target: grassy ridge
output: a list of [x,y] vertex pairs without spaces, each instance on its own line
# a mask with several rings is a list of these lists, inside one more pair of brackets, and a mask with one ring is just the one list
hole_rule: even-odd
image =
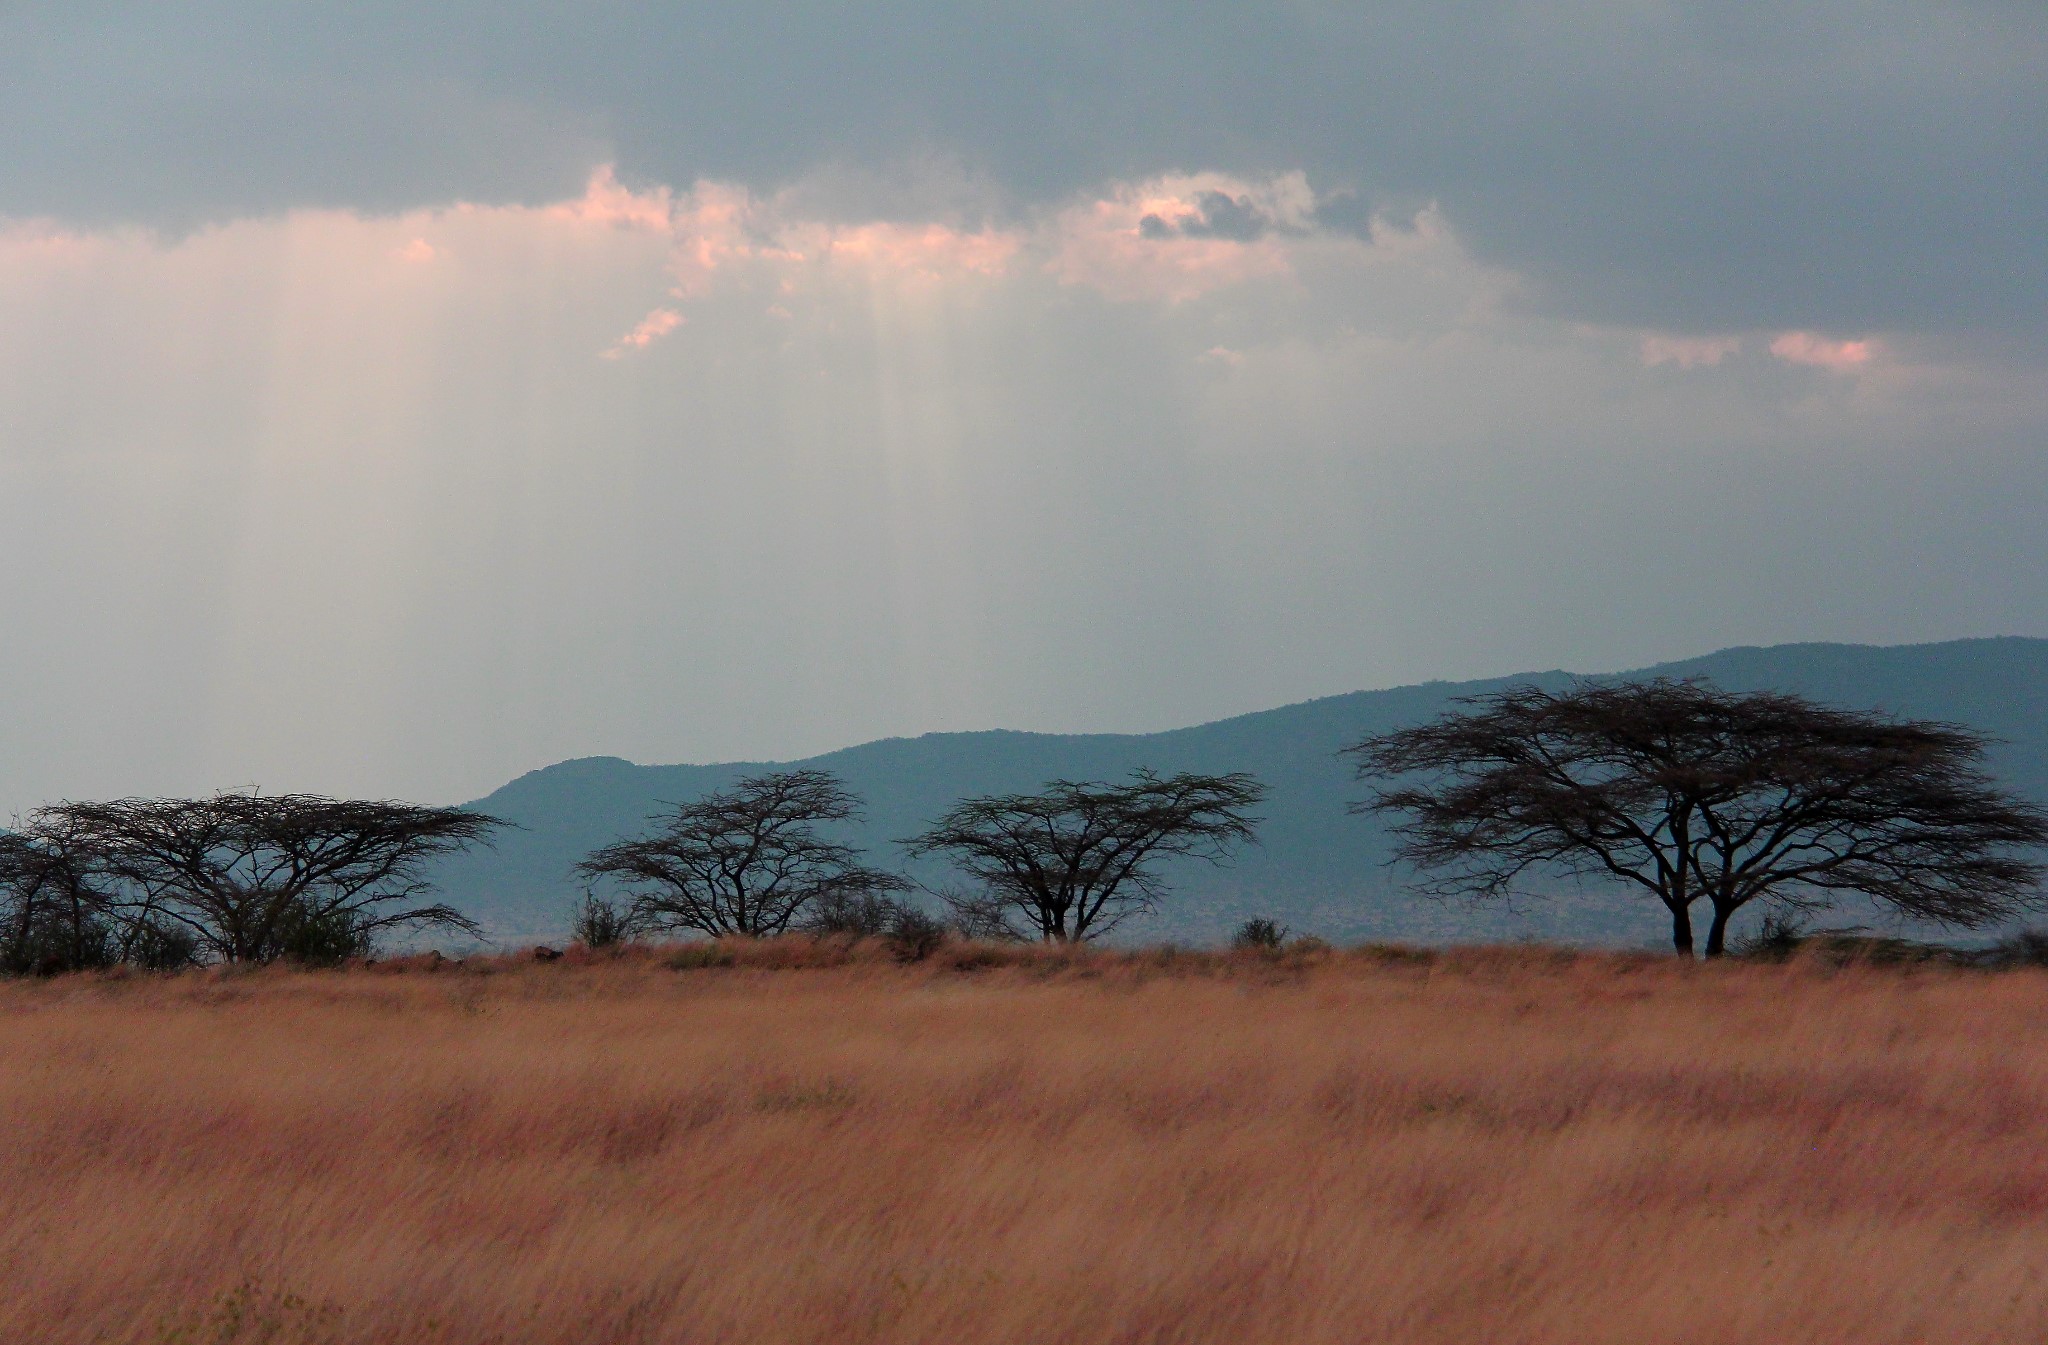
[[625,1342],[1246,1342],[2041,1341],[2048,1325],[2048,974],[1921,968],[1725,965],[1532,949],[1251,955],[953,950],[925,964],[801,941],[556,962],[401,963],[345,972],[65,979],[0,986],[0,1339],[48,1341]]

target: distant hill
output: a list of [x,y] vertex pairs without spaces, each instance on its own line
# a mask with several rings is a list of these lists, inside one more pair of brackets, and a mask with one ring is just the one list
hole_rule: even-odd
[[[1653,944],[1665,936],[1661,913],[1618,893],[1591,892],[1518,910],[1425,902],[1404,893],[1381,827],[1346,810],[1361,791],[1335,751],[1360,736],[1426,720],[1456,698],[1526,682],[1561,688],[1573,675],[1553,671],[1462,683],[1443,682],[1334,696],[1179,730],[1143,735],[1057,735],[1002,731],[943,733],[873,742],[793,763],[833,770],[867,801],[866,821],[852,833],[884,864],[903,865],[894,845],[964,795],[1032,789],[1053,778],[1114,779],[1141,765],[1159,770],[1252,771],[1271,788],[1259,845],[1226,869],[1191,864],[1174,870],[1176,892],[1158,918],[1128,928],[1133,939],[1214,942],[1249,915],[1265,915],[1336,941],[1376,938],[1435,941],[1536,937],[1602,943]],[[2048,639],[1998,638],[1895,647],[1818,644],[1733,649],[1624,675],[1704,676],[1729,689],[1783,689],[1835,704],[1959,722],[2004,740],[1993,764],[2008,786],[2048,802]],[[501,941],[560,936],[575,889],[568,870],[591,848],[637,830],[664,801],[686,800],[764,768],[768,763],[650,766],[602,757],[571,760],[526,774],[470,806],[518,823],[492,849],[450,859],[434,875],[450,902],[480,918]],[[936,879],[944,871],[928,864],[915,872]]]

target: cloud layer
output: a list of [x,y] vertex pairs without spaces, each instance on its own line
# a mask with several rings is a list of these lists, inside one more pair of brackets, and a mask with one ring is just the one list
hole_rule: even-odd
[[545,760],[606,750],[646,760],[798,755],[885,733],[985,726],[1150,729],[1360,686],[1535,666],[1622,667],[1738,642],[2048,632],[2048,246],[2048,13],[2031,0],[1809,0],[1793,5],[1676,6],[1651,0],[1249,7],[1162,0],[651,6],[634,0],[135,6],[0,0],[0,277],[1,810],[53,796],[248,784],[464,798]]
[[947,170],[861,213],[843,179],[650,181],[603,165],[558,199],[389,210],[294,209],[171,234],[43,220],[0,230],[0,564],[10,576],[0,800],[250,783],[460,799],[543,761],[606,750],[644,759],[792,756],[884,733],[981,727],[1152,729],[1351,687],[1542,665],[1623,666],[1734,642],[1805,638],[1906,639],[2048,629],[2041,373],[2023,348],[1824,320],[1682,329],[1554,314],[1528,302],[1532,278],[1477,251],[1444,206],[1343,217],[1351,198],[1301,172],[1192,171],[1107,179],[1025,209],[971,211]]
[[[115,8],[57,0],[19,0],[0,9],[0,123],[32,131],[0,139],[0,215],[179,226],[310,206],[402,211],[465,200],[534,204],[570,195],[595,163],[613,161],[630,181],[741,181],[768,192],[830,176],[840,209],[894,218],[922,164],[954,165],[954,192],[1025,216],[1109,182],[1209,164],[1248,179],[1299,170],[1328,191],[1347,189],[1355,221],[1439,202],[1475,253],[1525,277],[1525,299],[1563,316],[1689,333],[1724,328],[2041,329],[2048,269],[2038,237],[2048,190],[2048,12],[2027,0],[1813,0],[1791,5],[1676,6],[1649,0],[1366,6],[1323,0],[1262,9],[1162,0],[1013,0],[968,8],[919,0],[850,7],[803,0],[720,6],[648,6],[632,0],[299,6],[264,0]],[[1244,240],[1273,222],[1230,197],[1154,225],[1183,237]]]

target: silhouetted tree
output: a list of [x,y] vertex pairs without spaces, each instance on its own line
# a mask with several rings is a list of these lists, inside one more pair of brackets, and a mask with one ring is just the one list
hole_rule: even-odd
[[595,851],[577,867],[584,879],[615,881],[631,896],[634,922],[643,928],[690,929],[710,935],[768,936],[785,932],[817,902],[896,893],[909,887],[900,876],[863,865],[859,849],[819,835],[818,824],[848,821],[858,815],[858,800],[828,771],[807,769],[761,774],[650,819],[660,830],[641,839],[619,841]]
[[1167,778],[1139,769],[1128,784],[1052,782],[1041,792],[964,799],[927,831],[904,842],[913,855],[948,853],[980,889],[946,896],[967,929],[996,925],[1014,934],[1061,942],[1105,936],[1130,916],[1153,909],[1166,889],[1151,864],[1162,858],[1190,855],[1222,863],[1237,845],[1254,841],[1257,819],[1248,814],[1266,795],[1250,774],[1178,774]]
[[107,965],[119,958],[112,897],[96,878],[92,856],[69,843],[64,835],[43,828],[0,833],[0,929],[4,929],[4,944],[0,944],[0,970],[16,974],[47,974]]
[[2003,920],[2039,903],[2043,868],[2024,853],[2048,842],[2048,813],[1997,788],[1979,765],[1987,739],[1960,726],[1829,708],[1787,693],[1727,693],[1703,682],[1660,679],[1641,683],[1588,682],[1558,694],[1527,686],[1464,700],[1432,723],[1367,738],[1349,748],[1361,779],[1424,780],[1380,787],[1374,799],[1353,808],[1398,814],[1399,856],[1425,872],[1432,895],[1508,896],[1535,875],[1605,876],[1634,886],[1668,908],[1678,952],[1692,954],[1692,905],[1704,898],[1712,912],[1704,954],[1720,956],[1733,913],[1761,898],[1785,908],[1818,908],[1845,891],[1865,894],[1906,915],[1961,928]]
[[65,803],[40,809],[30,817],[30,834],[62,834],[110,892],[123,927],[123,944],[160,957],[182,929],[201,955],[228,962],[261,962],[283,957],[326,963],[364,950],[384,930],[438,926],[476,935],[479,926],[447,904],[418,904],[432,888],[422,875],[426,861],[484,839],[501,821],[476,812],[387,801],[342,800],[316,796],[225,793],[202,799],[126,799],[103,803]]

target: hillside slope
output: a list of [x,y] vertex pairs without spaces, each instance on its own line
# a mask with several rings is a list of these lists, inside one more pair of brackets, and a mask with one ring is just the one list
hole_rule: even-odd
[[[1527,681],[1561,687],[1571,675],[1554,671],[1463,683],[1437,683],[1340,695],[1178,730],[1144,735],[1055,735],[1002,731],[937,734],[867,743],[796,763],[835,771],[868,802],[867,817],[855,833],[884,863],[901,864],[895,845],[964,794],[1033,789],[1050,778],[1111,779],[1141,765],[1160,770],[1253,771],[1271,788],[1260,845],[1227,869],[1192,864],[1176,870],[1177,892],[1168,909],[1130,933],[1144,939],[1215,940],[1248,915],[1264,914],[1333,939],[1393,938],[1425,940],[1534,937],[1649,944],[1663,936],[1661,915],[1620,894],[1590,893],[1570,901],[1533,902],[1520,911],[1421,902],[1404,894],[1381,827],[1346,810],[1360,791],[1335,750],[1358,737],[1427,719],[1453,699]],[[1848,706],[1958,721],[2005,740],[1993,763],[2011,787],[2048,801],[2048,639],[1999,638],[1896,647],[1812,644],[1730,649],[1628,675],[1704,676],[1729,689],[1777,688]],[[685,800],[765,767],[765,762],[643,767],[617,758],[585,758],[531,772],[471,805],[520,824],[493,848],[449,861],[435,875],[451,901],[481,918],[500,940],[558,935],[576,891],[568,870],[585,852],[617,836],[634,832],[663,801]],[[918,874],[936,880],[943,871],[927,866]]]

